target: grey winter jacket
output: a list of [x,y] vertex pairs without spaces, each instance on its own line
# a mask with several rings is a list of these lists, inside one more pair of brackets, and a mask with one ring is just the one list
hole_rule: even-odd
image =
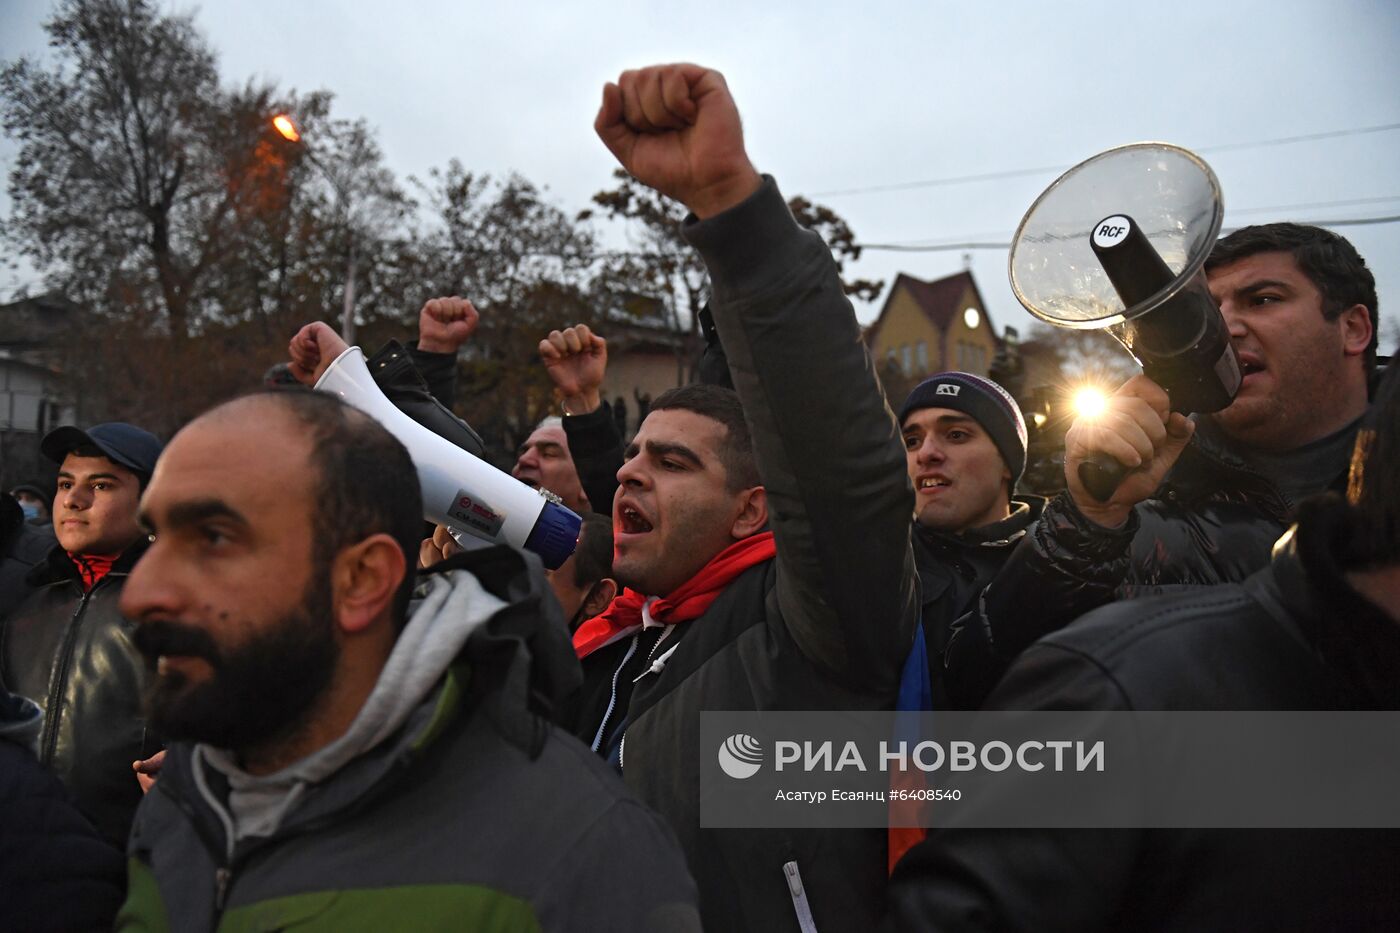
[[699,929],[694,889],[672,835],[588,749],[547,723],[550,706],[577,684],[578,672],[564,625],[535,558],[503,546],[461,553],[433,567],[429,574],[469,573],[504,605],[470,633],[455,661],[398,730],[302,792],[270,835],[230,835],[230,780],[194,755],[190,744],[172,744],[160,777],[138,812],[130,843],[130,893],[117,922],[121,930],[462,930],[485,931],[606,930],[690,933]]

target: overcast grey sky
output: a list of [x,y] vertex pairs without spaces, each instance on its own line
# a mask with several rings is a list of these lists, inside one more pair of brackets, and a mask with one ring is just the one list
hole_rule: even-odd
[[[1400,1],[1386,0],[1176,0],[1172,2],[935,2],[921,3],[753,2],[477,3],[443,0],[208,0],[196,17],[217,52],[226,82],[261,77],[303,91],[326,87],[336,94],[335,114],[375,125],[390,165],[402,178],[458,158],[472,171],[523,173],[571,212],[608,184],[613,162],[590,128],[603,83],[628,66],[687,59],[722,69],[739,104],[753,160],[790,194],[807,194],[839,211],[865,243],[1006,242],[1035,196],[1064,168],[1112,145],[1154,138],[1200,150],[1222,180],[1229,226],[1285,219],[1315,221],[1400,215],[1400,129],[1332,136],[1312,141],[1247,147],[1239,144],[1400,124]],[[1377,272],[1388,352],[1400,339],[1400,223],[1341,227]],[[43,52],[46,0],[0,0],[0,59]],[[921,253],[869,252],[853,271],[890,282],[900,270],[930,280],[963,268],[963,251]],[[1005,250],[976,250],[971,263],[996,326],[1030,324],[1007,286]],[[997,180],[842,194],[832,192],[1043,167],[1053,170]],[[33,279],[4,272],[0,295]],[[0,142],[0,162],[8,171],[16,149]],[[874,318],[879,302],[857,309],[863,322]]]

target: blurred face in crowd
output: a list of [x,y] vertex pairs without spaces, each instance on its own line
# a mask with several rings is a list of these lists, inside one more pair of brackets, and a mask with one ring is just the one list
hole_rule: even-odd
[[669,409],[650,412],[626,453],[624,465],[618,472],[619,487],[613,507],[614,547],[613,573],[619,582],[647,595],[666,596],[692,577],[721,550],[761,529],[768,519],[762,487],[730,491],[720,453],[728,429],[719,421],[687,410]]
[[1213,418],[1230,436],[1262,450],[1281,451],[1296,448],[1341,429],[1360,414],[1365,405],[1365,377],[1359,363],[1372,331],[1365,307],[1358,304],[1330,322],[1323,317],[1323,296],[1286,251],[1254,254],[1209,272],[1209,288],[1226,319],[1244,378],[1235,402]]
[[991,438],[978,422],[964,412],[942,408],[925,408],[909,413],[902,427],[909,475],[916,491],[915,514],[917,522],[927,527],[956,533],[990,524],[1008,516],[1010,473]]
[[14,490],[12,494],[23,510],[26,518],[34,518],[45,520],[49,518],[48,508],[44,500],[30,491],[24,490]]
[[[142,502],[142,520],[155,537],[123,588],[121,611],[138,625],[133,641],[156,672],[146,701],[153,728],[169,738],[207,742],[221,748],[242,749],[274,742],[304,722],[332,679],[339,654],[329,567],[314,560],[312,510],[315,503],[316,471],[309,462],[310,446],[289,415],[270,406],[257,420],[211,416],[196,421],[179,434],[164,451]],[[259,450],[257,463],[228,455],[228,450]]]
[[143,533],[136,520],[141,485],[136,474],[103,456],[82,456],[71,452],[64,459],[58,475],[54,508],[54,533],[61,546],[73,553],[109,556],[119,554],[139,540]]
[[562,609],[571,632],[583,621],[602,612],[617,593],[616,583],[609,579],[580,582],[578,571],[578,556],[585,547],[585,537],[592,533],[586,523],[582,528],[577,548],[557,570],[545,571],[552,590]]
[[539,426],[519,449],[517,461],[511,471],[512,476],[535,489],[543,488],[559,496],[567,506],[576,511],[586,510],[589,506],[568,448],[566,434],[561,426],[552,423]]

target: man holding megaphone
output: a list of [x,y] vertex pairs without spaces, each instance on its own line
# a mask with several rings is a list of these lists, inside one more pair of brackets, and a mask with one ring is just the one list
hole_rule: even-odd
[[[1066,436],[1065,471],[1067,491],[1047,506],[1037,530],[1024,540],[981,605],[982,624],[972,630],[994,633],[997,673],[1035,639],[1114,599],[1156,593],[1168,587],[1238,582],[1266,565],[1298,502],[1309,494],[1344,487],[1348,459],[1375,367],[1378,313],[1374,277],[1348,240],[1314,226],[1279,223],[1243,228],[1218,241],[1205,264],[1210,291],[1223,316],[1243,376],[1236,399],[1218,413],[1188,418],[1172,411],[1167,393],[1144,375],[1132,378],[1115,393],[1102,414],[1077,418]],[[1084,487],[1079,464],[1105,453],[1130,468],[1121,484],[1102,502]],[[986,645],[964,644],[964,664],[986,665]]]

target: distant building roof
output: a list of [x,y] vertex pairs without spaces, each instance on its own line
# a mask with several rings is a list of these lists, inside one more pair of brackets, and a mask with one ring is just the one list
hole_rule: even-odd
[[980,292],[970,271],[965,271],[932,281],[925,281],[904,273],[898,275],[887,296],[879,315],[866,331],[866,342],[873,342],[894,297],[903,286],[933,326],[944,333],[961,313],[960,299],[968,288],[972,289],[981,312],[995,338],[996,334]]
[[57,295],[45,295],[20,300],[0,305],[0,347],[11,351],[43,348],[58,344],[90,315],[83,308]]

